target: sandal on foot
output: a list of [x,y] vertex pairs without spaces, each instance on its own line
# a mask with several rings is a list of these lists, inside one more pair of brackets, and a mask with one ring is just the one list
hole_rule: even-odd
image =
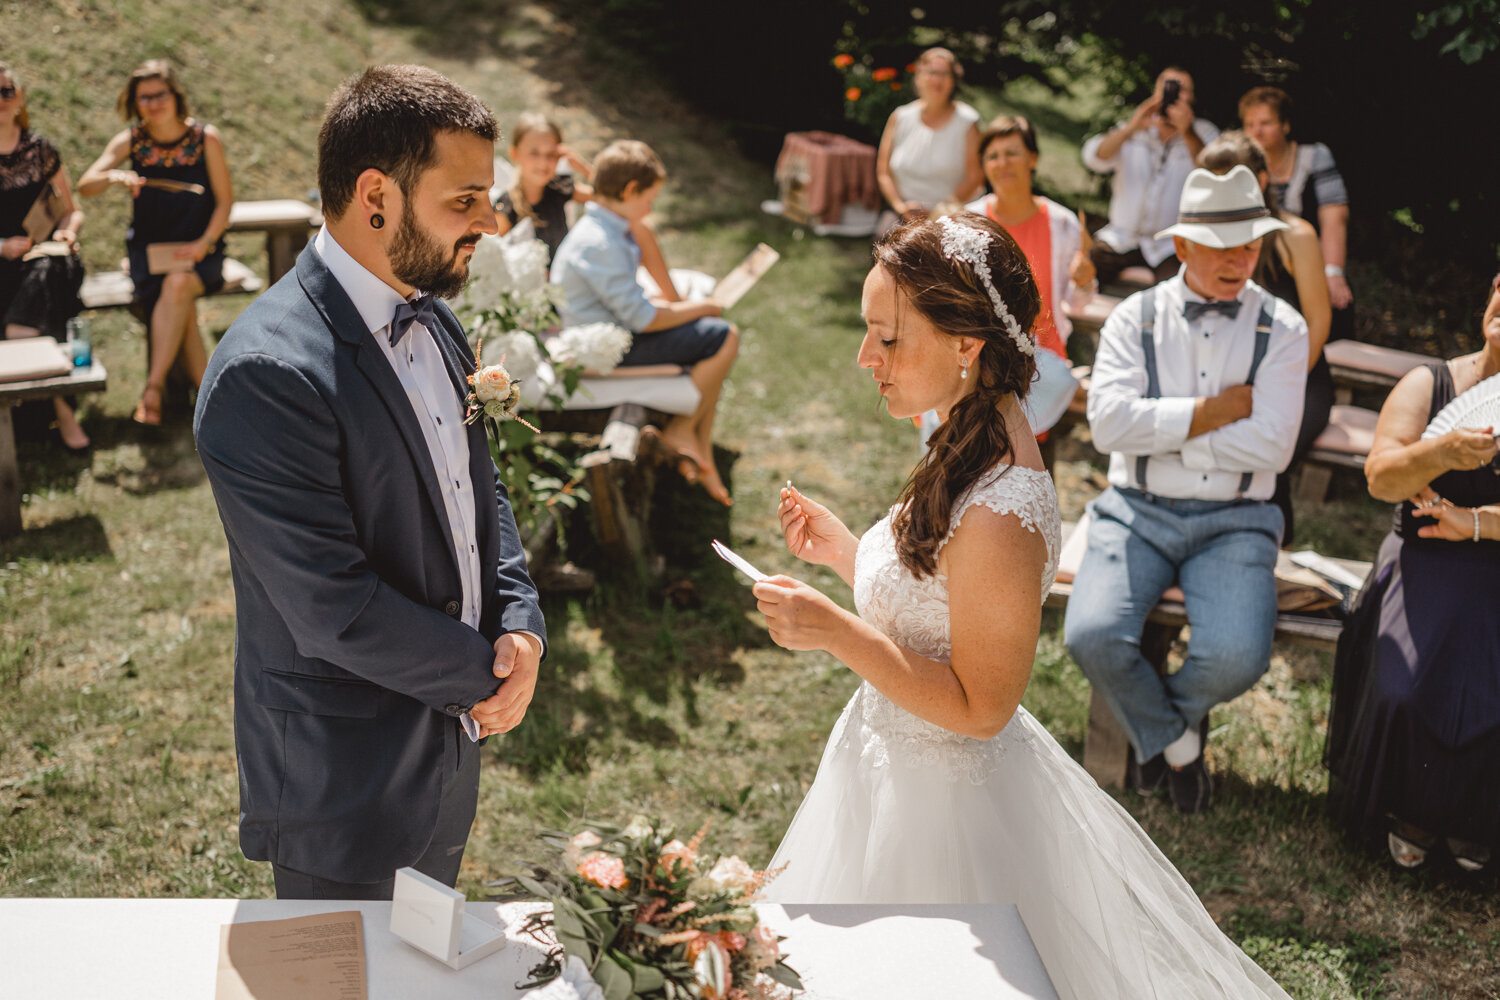
[[1426,863],[1429,851],[1435,846],[1436,838],[1418,828],[1397,820],[1388,834],[1387,844],[1390,855],[1394,863],[1405,869],[1417,869]]
[[139,424],[147,426],[160,426],[162,421],[161,409],[162,399],[162,389],[147,384],[144,390],[136,408],[132,415],[132,420]]
[[1466,872],[1477,873],[1486,868],[1491,858],[1491,850],[1482,844],[1460,840],[1455,838],[1447,838],[1445,843],[1456,864]]

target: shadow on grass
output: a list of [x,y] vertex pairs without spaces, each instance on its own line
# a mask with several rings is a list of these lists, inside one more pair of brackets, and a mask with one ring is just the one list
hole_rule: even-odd
[[[754,599],[729,567],[712,554],[709,544],[714,537],[729,537],[729,511],[670,472],[659,475],[651,519],[651,538],[666,567],[661,582],[646,587],[629,576],[614,575],[580,518],[570,530],[569,554],[576,562],[599,570],[602,582],[584,598],[556,598],[543,601],[549,628],[549,656],[525,723],[501,744],[504,761],[533,778],[561,769],[575,774],[589,770],[592,757],[620,745],[671,749],[682,742],[681,729],[702,725],[697,700],[697,685],[736,686],[745,680],[744,670],[732,657],[736,650],[769,644],[768,635],[753,628],[745,613],[754,609]],[[716,459],[722,476],[732,491],[734,453],[716,447]]]
[[69,518],[29,529],[17,536],[0,543],[0,560],[8,561],[31,560],[54,563],[83,562],[114,557],[104,526],[95,515],[89,514]]

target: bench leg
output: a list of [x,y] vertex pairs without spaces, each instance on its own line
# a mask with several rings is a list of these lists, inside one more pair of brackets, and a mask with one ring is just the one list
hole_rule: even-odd
[[1331,481],[1331,469],[1325,466],[1303,462],[1300,467],[1296,492],[1297,499],[1307,504],[1322,504],[1325,500]]
[[591,497],[589,508],[597,540],[610,559],[612,574],[617,578],[643,583],[649,580],[651,572],[651,557],[649,532],[650,498],[654,488],[654,470],[646,463],[611,461],[588,468],[587,482]]
[[[1103,788],[1124,787],[1131,748],[1125,732],[1096,688],[1092,693],[1084,744],[1083,767]],[[1182,626],[1162,624],[1148,621],[1142,630],[1141,653],[1160,675],[1164,673],[1170,649],[1180,634]]]
[[18,464],[11,407],[8,403],[0,403],[0,538],[6,538],[21,534],[22,529],[21,498]]
[[308,237],[306,233],[286,231],[270,231],[266,237],[267,249],[268,284],[273,284],[294,267],[297,256],[305,245]]

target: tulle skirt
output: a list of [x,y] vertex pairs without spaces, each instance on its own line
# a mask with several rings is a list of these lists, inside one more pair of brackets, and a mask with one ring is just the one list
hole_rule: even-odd
[[[977,741],[939,731],[903,713],[866,683],[854,694],[830,737],[815,780],[771,863],[788,867],[766,890],[769,901],[785,903],[1016,903],[1062,1000],[1286,997],[1285,993],[1218,929],[1192,889],[1128,813],[1097,785],[1023,708],[993,741]],[[910,722],[884,729],[880,722],[901,716]]]

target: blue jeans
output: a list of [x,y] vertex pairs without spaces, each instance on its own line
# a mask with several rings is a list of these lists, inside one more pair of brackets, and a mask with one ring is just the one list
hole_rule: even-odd
[[[1111,488],[1090,504],[1091,516],[1087,549],[1075,579],[1064,626],[1066,646],[1086,677],[1099,691],[1130,739],[1138,760],[1149,760],[1203,719],[1212,707],[1246,692],[1267,670],[1277,611],[1274,569],[1282,523],[1282,513],[1270,502],[1175,499]],[[1149,612],[1174,581],[1183,590],[1191,631],[1187,659],[1177,673],[1161,677],[1140,652],[1141,633]]]

